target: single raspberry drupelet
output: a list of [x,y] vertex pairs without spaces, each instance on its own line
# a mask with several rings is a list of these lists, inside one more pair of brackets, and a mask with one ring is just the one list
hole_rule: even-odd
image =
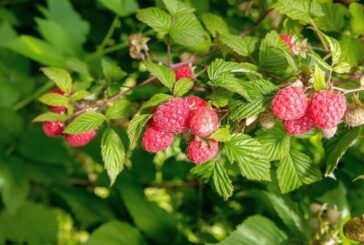
[[[54,112],[57,113],[61,114],[66,112],[67,110],[68,109],[64,106],[48,106],[49,109]],[[54,93],[62,95],[64,95],[64,90],[63,92],[60,88],[56,88],[54,89],[49,93]]]
[[218,151],[218,142],[214,140],[211,140],[208,142],[196,139],[190,141],[187,148],[187,155],[189,159],[193,162],[197,164],[200,164],[210,160],[215,156]]
[[79,134],[73,135],[71,134],[65,135],[65,138],[69,145],[73,146],[74,147],[79,147],[84,146],[91,142],[92,140],[96,135],[96,130],[92,130]]
[[155,112],[153,119],[153,121],[156,127],[165,132],[178,133],[182,133],[187,130],[190,111],[187,103],[185,99],[179,98],[174,98],[163,104],[158,107]]
[[291,120],[298,119],[305,115],[308,107],[308,100],[302,88],[297,86],[290,86],[281,90],[277,93],[273,99],[272,104],[272,111],[274,115],[283,120]]
[[218,115],[217,114],[213,109],[205,107],[199,107],[192,113],[191,118],[189,123],[189,127],[192,133],[198,136],[205,137],[209,136],[210,135],[216,131],[219,125]]
[[344,116],[345,112],[347,108],[346,100],[345,96],[341,94],[328,91],[320,91],[315,93],[311,100],[310,106],[309,110],[312,118],[318,127],[322,129],[326,129],[336,127]]
[[292,120],[287,120],[283,122],[285,130],[290,134],[293,135],[298,135],[303,134],[311,130],[315,125],[315,124],[311,117],[309,113],[305,113],[307,114],[298,119]]
[[62,122],[56,121],[52,122],[50,121],[46,121],[45,123],[44,121],[42,128],[44,133],[49,137],[56,137],[62,135],[64,129],[64,125]]
[[207,102],[203,99],[197,96],[191,95],[192,96],[187,96],[185,99],[187,102],[190,109],[193,110],[197,109],[199,107],[205,107],[207,106]]
[[185,67],[176,68],[175,71],[175,76],[177,81],[182,78],[191,78],[192,76],[192,71],[190,67],[188,66],[183,66]]
[[175,136],[171,133],[161,131],[156,127],[154,125],[150,125],[146,130],[143,136],[142,142],[142,146],[146,151],[154,153],[160,151],[164,150],[170,146],[173,142]]

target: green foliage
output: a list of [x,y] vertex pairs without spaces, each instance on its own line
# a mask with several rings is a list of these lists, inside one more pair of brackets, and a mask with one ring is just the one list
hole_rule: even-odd
[[98,112],[94,111],[90,111],[83,113],[77,117],[65,128],[64,133],[71,134],[79,134],[99,128],[103,123],[105,120],[105,116],[102,114]]

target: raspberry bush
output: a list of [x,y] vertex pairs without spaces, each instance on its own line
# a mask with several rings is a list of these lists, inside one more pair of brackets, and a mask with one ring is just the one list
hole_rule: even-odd
[[267,1],[219,0],[127,0],[78,1],[74,0],[4,1],[0,5],[0,195],[0,244],[253,244],[356,244],[363,241],[364,185],[364,146],[362,129],[364,122],[364,5],[359,1],[285,0]]

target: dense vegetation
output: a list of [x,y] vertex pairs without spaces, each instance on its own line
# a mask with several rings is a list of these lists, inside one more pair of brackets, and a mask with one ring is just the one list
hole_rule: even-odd
[[[0,0],[0,244],[128,244],[295,244],[354,244],[364,241],[364,145],[363,139],[364,109],[362,105],[364,86],[364,5],[354,0],[259,0],[254,1],[234,0],[96,0]],[[167,125],[173,131],[163,132],[164,123],[157,120],[163,106],[179,97],[188,98],[192,95],[204,98],[202,111],[189,107],[185,114],[188,125],[182,129],[177,124]],[[300,113],[299,117],[286,117],[285,102],[294,113]],[[159,139],[167,136],[166,144],[156,149]],[[213,123],[207,133],[198,126]],[[177,99],[179,106],[189,99]],[[199,153],[202,145],[210,150]],[[313,119],[303,119],[309,112]],[[146,128],[152,132],[148,139]],[[62,134],[66,137],[47,137]],[[181,113],[178,109],[167,113]]]

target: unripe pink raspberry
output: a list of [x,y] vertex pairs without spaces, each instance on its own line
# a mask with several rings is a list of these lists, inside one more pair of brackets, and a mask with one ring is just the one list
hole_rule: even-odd
[[216,131],[219,125],[218,115],[217,114],[213,109],[205,107],[200,107],[193,111],[191,117],[189,124],[189,127],[192,133],[198,136],[205,137],[209,136],[210,135]]
[[327,91],[320,91],[315,93],[311,100],[310,107],[309,109],[313,120],[319,128],[324,129],[332,128],[336,127],[344,116],[345,112],[347,108],[346,99],[344,95],[338,93]]
[[184,99],[187,101],[188,105],[191,110],[194,110],[199,107],[203,107],[207,106],[207,102],[203,99],[197,96],[191,95],[189,96],[188,96]]
[[[48,106],[49,109],[54,112],[57,113],[61,114],[66,112],[67,110],[68,109],[64,106]],[[64,90],[63,92],[60,88],[56,88],[54,89],[49,93],[54,93],[62,95],[64,95]]]
[[189,109],[188,104],[185,99],[179,98],[174,98],[159,106],[156,110],[153,119],[155,126],[159,128],[161,131],[175,133],[181,133],[187,130],[190,110]]
[[214,140],[211,140],[208,142],[201,140],[195,139],[191,141],[190,141],[187,148],[187,155],[189,159],[193,162],[197,164],[200,164],[210,160],[215,156],[218,151],[218,142]]
[[64,125],[62,122],[56,121],[47,121],[43,123],[42,128],[44,133],[49,137],[56,137],[62,135],[64,129]]
[[180,67],[175,69],[175,73],[176,81],[177,81],[182,78],[191,78],[192,76],[192,71],[190,67],[188,66],[183,66],[185,67]]
[[286,34],[282,34],[278,36],[280,37],[280,39],[287,44],[287,45],[292,52],[293,44],[293,40],[292,36]]
[[300,87],[294,86],[290,86],[280,90],[274,97],[272,103],[272,111],[274,115],[283,120],[292,120],[300,118],[305,115],[308,107],[308,101],[307,97],[304,92],[304,90]]
[[156,127],[154,125],[150,125],[152,126],[147,127],[142,139],[142,146],[146,151],[154,153],[160,151],[164,150],[170,146],[173,142],[175,136],[171,133],[161,131]]
[[73,146],[74,147],[79,147],[84,146],[91,142],[92,140],[96,135],[96,130],[92,130],[79,134],[69,134],[65,135],[65,138],[69,145]]
[[292,135],[298,135],[303,134],[311,130],[315,125],[315,124],[311,117],[309,113],[306,113],[304,116],[298,119],[293,120],[289,120],[283,121],[284,127],[287,132],[288,133]]

